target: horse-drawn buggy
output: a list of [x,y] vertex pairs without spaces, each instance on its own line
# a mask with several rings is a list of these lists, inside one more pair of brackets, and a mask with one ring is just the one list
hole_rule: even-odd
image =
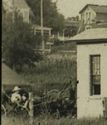
[[29,94],[31,91],[30,92],[30,87],[28,86],[20,86],[22,87],[16,86],[11,89],[12,88],[5,89],[7,88],[3,86],[2,89],[2,100],[1,104],[2,108],[1,106],[2,110],[2,113],[6,115],[9,115],[14,113],[14,116],[16,113],[16,115],[20,113],[22,114],[23,113],[27,113],[28,115],[29,111]]
[[20,86],[16,86],[12,88],[14,89],[7,90],[9,89],[2,90],[2,108],[6,116],[7,115],[13,113],[18,115],[18,114],[22,113],[28,115],[29,115],[31,109],[33,111],[33,115],[36,116],[47,113],[55,117],[67,116],[65,115],[70,114],[74,115],[76,110],[75,109],[75,100],[70,98],[66,96],[64,98],[63,92],[55,89],[48,91],[41,96],[39,96],[35,95],[34,91],[33,91],[31,86],[24,86],[18,87]]

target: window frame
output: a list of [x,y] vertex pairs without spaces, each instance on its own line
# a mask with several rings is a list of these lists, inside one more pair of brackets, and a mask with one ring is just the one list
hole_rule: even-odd
[[[95,54],[97,55],[90,55],[90,96],[100,96],[101,94],[101,55],[99,54]],[[92,60],[93,57],[99,57],[99,74],[96,75],[91,72],[93,72],[92,69],[93,71],[92,62],[93,64]],[[99,84],[94,84],[93,83],[93,77],[99,77],[100,81],[99,79]],[[99,92],[100,90],[99,94],[95,94],[95,89],[94,91],[95,88],[94,87],[96,86],[99,85],[100,88],[98,89],[100,89]]]

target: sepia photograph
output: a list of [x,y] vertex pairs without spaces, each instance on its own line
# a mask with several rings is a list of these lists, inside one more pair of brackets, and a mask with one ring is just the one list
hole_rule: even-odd
[[1,10],[2,12],[2,42],[1,71],[1,125],[107,125],[107,55],[107,0],[2,0]]

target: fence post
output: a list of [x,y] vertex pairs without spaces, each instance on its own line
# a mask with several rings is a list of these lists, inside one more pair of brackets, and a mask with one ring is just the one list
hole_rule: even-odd
[[103,102],[103,114],[105,119],[107,119],[107,97],[104,97]]
[[33,125],[34,121],[34,117],[33,119],[34,115],[34,113],[33,109],[34,111],[33,102],[33,96],[32,92],[29,92],[29,116],[30,118],[29,119],[30,125]]

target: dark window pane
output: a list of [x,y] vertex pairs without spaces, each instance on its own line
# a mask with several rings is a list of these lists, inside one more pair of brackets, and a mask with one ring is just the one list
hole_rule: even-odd
[[100,88],[101,90],[101,86],[99,85],[95,85],[93,86],[94,88],[94,93],[92,94],[97,95],[99,95],[101,91]]
[[96,76],[92,76],[92,84],[100,84],[100,75],[94,75]]

